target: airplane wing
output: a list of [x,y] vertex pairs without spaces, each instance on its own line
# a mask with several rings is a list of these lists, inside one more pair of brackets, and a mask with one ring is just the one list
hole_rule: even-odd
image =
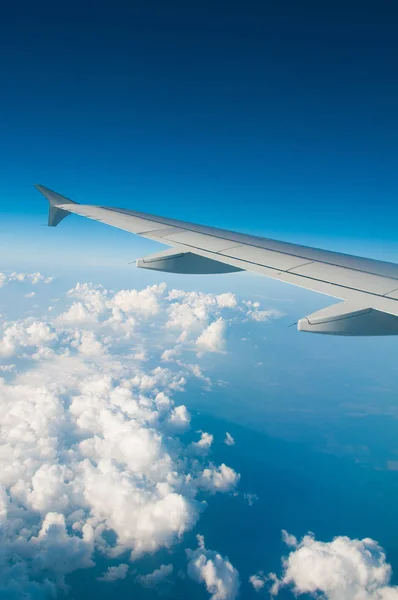
[[302,331],[338,335],[398,335],[398,265],[390,263],[312,248],[195,224],[139,212],[116,208],[79,204],[41,185],[35,187],[49,200],[49,226],[56,226],[63,218],[72,213],[92,219],[164,244],[173,248],[137,260],[137,267],[176,273],[223,273],[247,270],[343,300],[298,321],[298,329]]

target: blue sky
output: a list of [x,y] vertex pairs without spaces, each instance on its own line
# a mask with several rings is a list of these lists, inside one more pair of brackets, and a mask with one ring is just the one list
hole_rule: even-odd
[[[56,549],[70,559],[83,522],[100,532],[96,495],[81,473],[88,454],[97,471],[102,458],[112,461],[113,476],[135,482],[129,455],[114,447],[111,429],[95,420],[99,409],[131,426],[130,413],[108,399],[137,378],[152,377],[157,366],[167,370],[170,380],[156,382],[143,393],[141,410],[148,410],[179,479],[174,485],[199,519],[178,540],[171,534],[161,542],[162,525],[154,533],[158,550],[130,563],[129,554],[140,539],[132,532],[120,557],[111,556],[112,536],[129,529],[130,521],[112,524],[112,511],[104,508],[108,542],[82,546],[82,565],[90,554],[96,566],[82,570],[65,566],[70,597],[79,600],[92,589],[99,598],[132,597],[212,598],[211,590],[188,574],[186,550],[197,548],[196,534],[205,535],[206,547],[197,549],[198,556],[214,562],[216,550],[223,560],[215,572],[220,583],[228,558],[241,579],[241,598],[268,597],[270,581],[256,594],[247,577],[275,572],[284,584],[277,598],[309,597],[282,569],[281,557],[289,555],[306,579],[299,549],[310,549],[313,563],[333,575],[331,541],[336,535],[347,552],[353,540],[369,537],[379,542],[388,558],[373,547],[371,556],[381,561],[385,587],[397,584],[398,552],[395,519],[398,497],[396,339],[345,339],[301,334],[290,324],[328,304],[332,299],[250,274],[187,277],[143,271],[128,263],[160,249],[158,244],[72,215],[55,229],[46,227],[47,202],[32,186],[39,182],[78,202],[117,206],[397,262],[398,84],[397,7],[391,2],[249,2],[115,2],[21,3],[3,8],[0,25],[1,93],[0,262],[0,370],[5,379],[2,402],[10,402],[0,418],[4,467],[0,472],[10,504],[8,548],[14,548],[14,514],[26,513],[26,546],[17,547],[23,557],[15,600],[24,592],[42,600],[44,571],[32,562],[30,540],[39,535],[40,551],[55,551],[43,523],[52,518]],[[220,493],[180,483],[185,468],[199,482],[204,468],[216,469],[224,462],[239,476]],[[182,403],[191,415],[191,430],[171,434],[164,423]],[[145,588],[136,577],[172,563],[174,573],[155,588]],[[328,588],[319,580],[317,589],[327,599],[351,600],[364,589]],[[210,451],[193,461],[191,448],[200,431],[215,435]],[[125,561],[129,576],[110,584],[96,580],[107,568]],[[307,539],[288,548],[281,540],[282,528],[300,539],[312,530],[322,553]],[[159,390],[173,399],[160,425],[154,408]],[[106,399],[85,385],[88,381],[116,379]],[[39,445],[59,443],[55,459],[28,447],[33,431]],[[0,593],[13,581],[13,558],[7,555]],[[42,564],[52,582],[63,570],[44,556]],[[367,567],[365,543],[359,542],[357,565]],[[181,294],[173,298],[153,287],[162,282]],[[69,519],[66,530],[50,516],[55,511]],[[234,294],[231,307],[216,303],[223,293]],[[32,416],[36,413],[50,419],[43,432]],[[9,466],[21,479],[12,486],[7,478]],[[222,600],[235,600],[232,579]],[[175,389],[180,370],[186,379],[183,392]],[[355,564],[348,564],[340,562],[356,583]],[[39,280],[10,274],[43,272]],[[42,463],[52,476],[34,478]],[[172,361],[162,358],[162,351],[178,349]],[[232,447],[223,443],[226,430],[236,439]],[[280,311],[265,318],[251,313],[264,310]],[[114,482],[115,502],[125,496]],[[65,419],[74,434],[63,438]],[[205,501],[208,507],[200,514],[196,501]],[[144,435],[153,430],[140,421]],[[154,482],[143,469],[142,480]],[[93,438],[102,450],[95,455]],[[84,402],[78,405],[76,385]]]
[[325,6],[315,2],[288,2],[278,3],[174,3],[74,3],[60,6],[49,3],[7,5],[2,15],[0,48],[6,59],[1,64],[1,77],[6,90],[0,101],[3,117],[1,147],[2,172],[1,191],[2,212],[13,220],[25,216],[45,218],[43,202],[31,185],[38,181],[78,201],[117,205],[283,238],[389,255],[385,241],[395,249],[397,138],[396,18],[396,8],[392,2],[371,3],[338,2]]

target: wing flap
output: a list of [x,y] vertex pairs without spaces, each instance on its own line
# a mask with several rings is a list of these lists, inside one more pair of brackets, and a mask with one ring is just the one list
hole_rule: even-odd
[[237,245],[235,242],[223,238],[185,230],[180,230],[180,231],[164,237],[164,241],[169,240],[174,243],[181,244],[187,246],[209,250],[215,252],[220,252],[225,251]]
[[308,259],[280,252],[241,244],[240,245],[221,251],[221,254],[234,258],[243,260],[249,262],[254,262],[270,268],[283,271],[287,271],[294,268],[309,263]]
[[397,288],[397,281],[392,279],[347,268],[314,261],[294,268],[290,271],[297,275],[353,289],[383,296]]

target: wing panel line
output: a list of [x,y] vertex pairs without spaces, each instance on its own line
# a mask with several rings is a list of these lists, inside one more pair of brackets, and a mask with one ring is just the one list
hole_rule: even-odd
[[[344,289],[381,298],[386,298],[386,295],[379,294],[365,290],[360,289],[342,284],[335,283],[322,279],[312,277],[288,271],[284,271],[273,267],[244,259],[237,259],[228,255],[203,249],[202,251],[207,254],[229,258],[238,263],[250,264],[269,269],[277,273],[291,275],[296,278],[322,283],[333,287],[337,289]],[[185,246],[191,249],[193,248],[198,249],[198,248],[185,243],[180,246]],[[345,268],[338,265],[330,265],[340,268]],[[396,301],[397,303],[398,299],[392,298],[387,298]],[[315,263],[319,261],[311,261]],[[278,278],[282,281],[284,279]],[[385,279],[390,279],[386,277]]]
[[[361,273],[369,274],[393,280],[398,281],[398,276],[382,275],[378,273],[351,266],[340,265],[326,260],[316,259],[309,259],[309,257],[280,250],[276,250],[268,246],[261,246],[256,244],[251,241],[239,242],[224,235],[219,235],[220,229],[211,226],[197,225],[187,222],[166,218],[158,217],[148,214],[109,207],[95,206],[100,209],[115,212],[134,218],[145,219],[151,222],[167,225],[180,229],[181,233],[185,231],[195,233],[200,233],[207,236],[235,243],[237,245],[249,246],[254,248],[263,249],[280,254],[319,263],[347,269]],[[319,248],[313,248],[297,244],[295,247],[310,250],[316,250],[333,255],[334,254],[350,259],[354,258],[371,262],[374,262],[374,259],[330,251]],[[251,240],[259,239],[265,242],[273,242],[277,243],[277,240],[272,240],[269,238],[261,238],[257,236],[230,231],[224,231],[233,235],[246,236]],[[390,263],[382,261],[375,261],[390,266],[395,266],[394,263]],[[278,242],[287,245],[295,245],[288,242]],[[226,251],[231,250],[230,246]],[[94,205],[85,205],[89,207]],[[71,212],[77,212],[72,210]]]
[[[122,210],[91,205],[65,205],[66,209],[77,214],[96,220],[96,218],[91,216],[80,213],[76,210],[76,206],[80,207],[85,206],[89,208],[98,208],[108,213],[108,211],[117,213],[133,219],[146,220],[150,223],[159,223],[159,224],[179,229],[179,233],[190,232],[207,236],[233,243],[236,244],[232,247],[244,245],[243,246],[256,248],[270,251],[275,253],[297,258],[301,258],[309,262],[304,264],[316,263],[327,265],[350,270],[354,272],[368,274],[390,280],[393,282],[398,281],[398,277],[381,275],[380,274],[350,266],[349,267],[330,262],[323,260],[310,260],[306,257],[299,254],[294,254],[290,252],[284,252],[279,250],[275,250],[266,246],[260,246],[251,242],[239,243],[237,241],[225,236],[205,233],[197,229],[189,227],[190,223],[187,223],[188,227],[186,227],[184,222],[178,221],[179,225],[172,225],[173,220],[172,219],[165,221],[151,215],[149,219],[144,213],[137,213],[136,217],[132,211],[126,212]],[[222,257],[226,257],[246,263],[268,268],[273,271],[278,272],[287,273],[309,280],[322,282],[337,288],[349,289],[358,291],[358,292],[380,297],[385,297],[389,292],[385,294],[377,294],[340,284],[335,284],[322,279],[318,279],[305,275],[299,275],[294,273],[294,271],[284,270],[278,269],[252,261],[245,259],[236,259],[225,254],[222,252],[227,252],[233,247],[228,248],[223,251],[214,251],[199,247],[188,243],[161,237],[157,238],[153,235],[157,230],[152,230],[144,233],[132,232],[138,235],[142,235],[159,242],[171,245],[177,244],[181,246],[184,245],[190,249],[203,250],[212,254],[218,255]],[[215,228],[202,226],[198,226],[199,229],[207,229],[219,231]],[[264,242],[273,241],[266,238],[259,238],[264,240]],[[349,258],[353,258],[349,255],[341,255]],[[236,232],[236,235],[247,235]],[[247,237],[252,240],[252,235]],[[356,258],[364,258],[362,257],[353,257]],[[235,232],[229,232],[233,234]],[[390,299],[397,300],[395,298]],[[300,246],[302,248],[306,247]]]

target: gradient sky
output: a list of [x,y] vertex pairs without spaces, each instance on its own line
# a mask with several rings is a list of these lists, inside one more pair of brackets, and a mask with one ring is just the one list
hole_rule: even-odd
[[[47,202],[32,186],[38,182],[78,202],[117,206],[275,238],[398,262],[398,3],[391,1],[226,1],[36,2],[21,1],[3,6],[0,16],[0,160],[0,271],[41,271],[56,278],[50,286],[37,286],[35,298],[15,280],[0,293],[0,308],[3,330],[15,318],[17,333],[28,316],[55,322],[62,303],[72,301],[66,290],[85,280],[110,289],[140,288],[164,281],[171,287],[210,293],[234,292],[240,302],[250,299],[284,314],[273,323],[250,322],[241,311],[228,329],[228,353],[202,357],[204,373],[217,383],[211,394],[192,384],[182,396],[194,416],[193,426],[215,432],[214,461],[229,460],[242,475],[242,490],[259,496],[251,508],[242,495],[216,498],[200,523],[203,529],[192,531],[177,550],[175,598],[208,598],[205,589],[177,575],[177,568],[185,569],[185,548],[195,545],[194,535],[201,530],[211,546],[229,557],[242,572],[242,598],[256,597],[247,577],[256,570],[280,570],[282,527],[301,537],[311,529],[319,539],[330,540],[336,535],[375,538],[384,547],[394,570],[394,586],[398,581],[398,548],[396,538],[398,427],[396,360],[396,338],[345,338],[302,335],[288,325],[330,303],[333,299],[245,273],[215,277],[184,277],[135,269],[128,262],[161,249],[156,243],[72,215],[56,229],[47,229]],[[75,600],[87,597],[87,591],[105,599],[113,593],[91,575],[71,574]],[[114,587],[121,597],[131,597],[131,581],[127,579]],[[227,426],[238,442],[232,449],[222,444]],[[158,553],[143,566],[158,566]],[[293,597],[290,590],[279,594],[281,599]],[[141,591],[141,598],[153,597],[152,592]],[[4,370],[11,382],[15,372]]]
[[[39,182],[81,202],[117,205],[203,223],[391,259],[397,258],[396,232],[398,185],[398,78],[397,5],[392,1],[368,2],[255,2],[126,2],[10,3],[3,7],[0,26],[1,78],[3,91],[0,100],[2,120],[0,144],[1,161],[0,196],[2,216],[6,223],[3,239],[16,235],[16,222],[27,217],[36,228],[46,221],[46,205],[31,184]],[[101,239],[104,229],[75,223],[78,232]],[[36,229],[37,240],[48,232]]]

